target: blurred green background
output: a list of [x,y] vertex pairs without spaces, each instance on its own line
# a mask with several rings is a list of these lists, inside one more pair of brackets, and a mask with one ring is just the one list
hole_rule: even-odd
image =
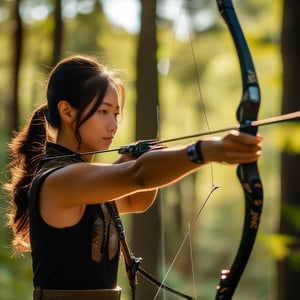
[[[192,18],[181,9],[181,1],[161,0],[158,4],[157,34],[158,44],[157,54],[160,89],[160,137],[164,139],[209,130],[203,114],[199,114],[198,108],[204,104],[210,130],[236,125],[235,111],[241,96],[241,83],[239,66],[232,40],[219,15],[214,1],[196,1]],[[243,196],[235,175],[235,167],[215,165],[201,169],[196,177],[196,190],[192,194],[189,180],[185,180],[179,185],[161,190],[164,206],[163,217],[166,235],[166,253],[173,255],[180,242],[172,238],[174,227],[172,210],[179,204],[183,217],[184,231],[180,234],[182,239],[195,212],[190,210],[191,197],[197,195],[196,207],[201,207],[213,184],[220,186],[209,199],[194,228],[194,242],[198,253],[193,253],[197,266],[197,286],[199,299],[212,299],[221,269],[229,266],[238,246],[243,217]],[[82,53],[95,55],[111,68],[119,70],[127,88],[127,98],[122,125],[112,147],[128,144],[134,140],[136,94],[135,89],[137,40],[139,31],[139,1],[130,0],[114,1],[66,0],[62,2],[64,27],[63,56],[74,53]],[[276,287],[276,259],[286,255],[285,239],[277,234],[280,208],[280,155],[282,148],[288,144],[293,148],[298,146],[291,142],[298,133],[293,126],[285,124],[263,127],[259,130],[264,137],[264,153],[259,162],[266,198],[260,229],[255,247],[235,298],[244,300],[261,299],[268,300],[275,299]],[[259,118],[265,118],[280,114],[282,90],[282,65],[280,53],[280,39],[282,16],[282,1],[263,0],[236,1],[238,15],[250,46],[261,88],[262,100]],[[21,68],[19,76],[19,125],[23,125],[29,117],[32,108],[45,101],[45,82],[49,71],[52,52],[54,20],[53,13],[55,2],[50,0],[37,1],[23,0],[19,4],[24,36]],[[13,13],[16,1],[2,0],[0,6],[0,148],[1,182],[6,181],[7,143],[11,133],[8,126],[11,116],[7,113],[12,97],[12,81],[13,39],[16,23]],[[1,191],[0,244],[0,300],[31,299],[32,281],[30,255],[14,256],[10,245],[11,233],[6,225],[7,196]],[[192,288],[192,283],[186,283],[179,269],[171,275],[171,284],[188,289]],[[120,284],[124,290],[124,299],[128,298],[127,281],[121,264],[120,269]],[[101,161],[112,162],[116,154],[108,154],[96,158]],[[123,219],[128,228],[126,232],[130,235],[130,215]],[[199,72],[199,78],[195,77],[195,66]],[[196,62],[193,58],[191,45],[194,49]],[[201,97],[198,90],[200,85]]]

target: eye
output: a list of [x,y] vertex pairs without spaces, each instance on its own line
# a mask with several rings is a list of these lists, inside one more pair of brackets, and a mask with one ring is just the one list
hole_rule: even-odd
[[114,117],[117,122],[120,123],[121,119],[120,113],[118,112],[114,114]]
[[100,109],[98,112],[102,115],[105,115],[109,112],[105,109]]

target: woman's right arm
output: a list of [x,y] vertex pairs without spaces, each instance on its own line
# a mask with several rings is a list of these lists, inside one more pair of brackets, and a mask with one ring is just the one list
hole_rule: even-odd
[[187,147],[183,146],[152,151],[145,153],[136,160],[110,165],[87,163],[79,163],[65,167],[51,174],[47,179],[45,183],[44,191],[54,195],[50,198],[57,199],[59,205],[67,207],[77,205],[97,203],[105,202],[118,199],[136,192],[151,190],[170,184],[195,171],[204,164],[210,161],[223,162],[231,164],[240,163],[247,163],[257,160],[260,155],[260,145],[261,138],[235,132],[232,132],[222,138],[213,138],[208,140],[204,140],[201,144],[201,149],[204,159],[203,164],[196,164],[189,159],[187,155]]

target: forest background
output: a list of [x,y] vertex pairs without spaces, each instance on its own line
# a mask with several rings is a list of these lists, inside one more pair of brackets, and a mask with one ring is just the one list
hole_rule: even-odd
[[[164,139],[236,125],[235,112],[242,92],[239,65],[231,38],[214,1],[199,0],[189,1],[162,0],[158,1],[110,0],[19,1],[1,0],[0,5],[0,151],[1,183],[6,180],[7,144],[13,131],[26,122],[33,108],[45,101],[45,83],[50,69],[58,59],[74,53],[95,55],[105,64],[119,72],[126,85],[127,97],[122,124],[112,148],[140,139],[160,137]],[[155,205],[146,213],[139,216],[123,216],[129,243],[135,255],[143,257],[143,266],[162,279],[195,215],[201,208],[213,186],[220,186],[209,199],[193,228],[189,243],[185,244],[166,281],[171,286],[204,300],[213,298],[221,269],[230,266],[238,247],[244,216],[243,194],[235,174],[236,167],[220,165],[209,165],[188,178],[161,191]],[[257,241],[234,298],[243,300],[262,299],[269,300],[298,299],[294,285],[300,280],[299,231],[299,186],[296,179],[299,162],[298,125],[290,123],[263,127],[259,129],[264,138],[264,150],[259,166],[265,194],[265,204]],[[237,13],[251,50],[261,88],[262,99],[259,118],[266,118],[299,109],[299,81],[296,70],[300,60],[293,53],[299,53],[299,2],[274,0],[235,1]],[[31,299],[32,277],[30,255],[14,256],[10,245],[11,233],[6,225],[7,195],[1,191],[0,244],[0,300]],[[138,289],[139,299],[153,299],[156,289],[140,278]],[[119,282],[123,289],[123,300],[129,299],[129,289],[121,259]],[[114,162],[116,154],[97,155],[97,161]],[[161,292],[160,299],[176,299]],[[154,75],[147,71],[155,69]]]

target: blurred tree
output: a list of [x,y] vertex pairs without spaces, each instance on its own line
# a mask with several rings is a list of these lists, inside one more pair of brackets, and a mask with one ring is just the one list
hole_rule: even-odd
[[[281,193],[282,203],[280,229],[280,233],[284,235],[291,236],[293,240],[288,256],[278,263],[278,300],[295,299],[300,299],[300,291],[297,287],[300,280],[300,229],[299,224],[300,202],[300,190],[298,170],[300,169],[300,155],[286,146],[282,154],[281,180],[282,194]],[[298,74],[300,66],[299,54],[300,52],[300,23],[299,19],[300,7],[300,2],[296,0],[285,0],[284,3],[282,31],[282,41],[283,77],[283,92],[282,113],[286,113],[296,111],[300,109],[300,79]],[[295,139],[299,140],[299,137],[291,135]]]
[[[66,34],[68,37],[64,46],[65,52],[86,53],[102,53],[104,46],[104,37],[103,32],[107,32],[110,37],[112,28],[108,23],[105,15],[104,14],[102,5],[100,1],[95,1],[90,0],[91,4],[91,11],[87,12],[78,8],[80,7],[78,4],[77,11],[77,15],[66,27]],[[85,1],[81,1],[82,3]]]
[[[156,53],[157,49],[156,26],[156,1],[141,0],[141,28],[138,42],[137,57],[137,72],[136,85],[137,95],[136,118],[136,140],[147,139],[152,139],[156,137],[158,131],[157,118],[158,96],[158,85],[157,62]],[[135,255],[144,257],[143,265],[147,271],[153,274],[157,273],[158,252],[160,240],[159,202],[157,198],[151,209],[141,215],[133,215],[133,221],[132,238]],[[153,299],[154,293],[152,285],[146,284],[142,284],[142,279],[137,290],[137,298],[147,300]]]
[[62,9],[62,5],[61,0],[55,0],[54,18],[55,22],[54,23],[53,44],[53,48],[52,61],[51,66],[54,66],[61,58],[62,46],[63,34],[63,30]]
[[19,91],[19,77],[21,62],[23,43],[23,35],[22,22],[20,14],[20,6],[21,0],[16,0],[14,6],[13,17],[15,21],[14,42],[13,46],[14,48],[13,67],[12,72],[13,70],[12,83],[11,87],[12,89],[12,98],[9,106],[8,115],[9,116],[8,120],[9,126],[8,130],[11,132],[17,129],[19,124],[19,109],[18,105]]

